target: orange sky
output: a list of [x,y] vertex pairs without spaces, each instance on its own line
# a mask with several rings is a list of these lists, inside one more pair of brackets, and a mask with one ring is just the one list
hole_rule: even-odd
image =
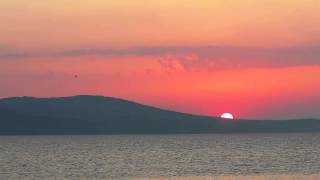
[[[0,23],[0,97],[15,96],[63,96],[81,94],[95,94],[120,97],[152,105],[175,110],[199,114],[218,115],[224,112],[230,112],[240,118],[275,119],[320,117],[320,22],[320,0],[244,0],[240,1],[228,0],[221,1],[215,0],[126,0],[120,1],[102,0],[80,1],[68,0],[1,0],[0,5],[1,12]],[[73,78],[76,73],[79,77]]]
[[315,35],[320,32],[320,17],[319,12],[320,4],[319,0],[243,0],[239,1],[229,0],[129,0],[118,1],[110,0],[92,0],[88,1],[82,0],[77,1],[71,0],[48,0],[44,1],[34,0],[1,0],[0,5],[1,9],[0,24],[1,44],[14,47],[55,48],[69,48],[82,47],[89,48],[102,46],[114,47],[184,45],[204,45],[215,44],[247,46],[288,46],[315,43],[319,42],[320,37]]

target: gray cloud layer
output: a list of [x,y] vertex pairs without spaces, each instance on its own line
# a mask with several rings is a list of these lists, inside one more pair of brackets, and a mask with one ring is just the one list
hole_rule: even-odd
[[178,63],[187,70],[202,68],[212,69],[213,68],[235,68],[258,67],[283,67],[303,65],[320,65],[320,46],[284,48],[249,48],[231,47],[213,46],[193,47],[171,46],[166,47],[147,47],[123,49],[85,49],[65,51],[55,52],[27,52],[17,51],[0,48],[0,60],[7,60],[33,58],[54,57],[69,57],[90,56],[94,55],[103,56],[128,56],[132,55],[139,56],[151,56],[156,58],[159,62],[159,63],[168,68],[174,68],[174,64]]

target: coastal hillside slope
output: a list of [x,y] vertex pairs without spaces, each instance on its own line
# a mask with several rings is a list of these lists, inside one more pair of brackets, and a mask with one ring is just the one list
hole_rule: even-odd
[[156,134],[179,133],[250,133],[283,132],[320,132],[320,121],[311,119],[306,120],[224,120],[217,117],[200,116],[165,110],[117,98],[98,96],[89,96],[84,95],[80,96],[50,98],[16,97],[0,99],[0,134],[5,135],[25,135],[48,134]]

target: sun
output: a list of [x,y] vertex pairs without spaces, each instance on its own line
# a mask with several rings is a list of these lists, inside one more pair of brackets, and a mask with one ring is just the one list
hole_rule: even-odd
[[221,116],[221,118],[225,119],[229,119],[233,120],[234,118],[234,116],[230,113],[223,113]]

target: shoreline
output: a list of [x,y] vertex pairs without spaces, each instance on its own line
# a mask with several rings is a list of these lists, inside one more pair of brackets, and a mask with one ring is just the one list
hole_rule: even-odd
[[125,180],[293,180],[291,179],[298,180],[316,180],[320,178],[320,174],[292,174],[294,175],[283,174],[275,175],[277,174],[273,175],[229,175],[209,176],[184,176],[172,177],[144,178],[130,178]]

